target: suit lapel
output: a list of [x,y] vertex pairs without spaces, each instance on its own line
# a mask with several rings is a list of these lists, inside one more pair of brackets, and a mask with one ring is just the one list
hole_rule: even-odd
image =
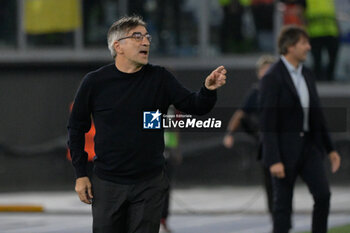
[[313,91],[314,89],[312,88],[314,84],[313,83],[313,82],[309,76],[307,72],[306,73],[304,67],[302,70],[302,73],[305,79],[305,83],[306,82],[309,94],[309,105],[310,107],[313,106],[313,100],[314,100],[313,98],[315,97],[315,93]]
[[282,77],[285,82],[286,83],[288,88],[291,92],[293,97],[299,102],[300,106],[301,106],[300,100],[295,86],[293,82],[289,72],[288,73],[288,69],[285,66],[281,58],[279,62],[280,68],[283,72],[283,73]]

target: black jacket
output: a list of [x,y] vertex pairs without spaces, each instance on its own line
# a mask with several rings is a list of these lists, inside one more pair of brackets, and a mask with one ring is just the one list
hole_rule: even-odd
[[[261,82],[259,101],[260,111],[260,120],[262,147],[262,155],[264,164],[268,167],[275,163],[282,162],[286,168],[294,168],[302,151],[303,133],[303,110],[295,87],[289,73],[281,59],[275,63],[263,78]],[[329,136],[321,107],[312,72],[303,66],[302,72],[308,88],[309,94],[309,132],[311,136],[314,152],[320,154],[320,156],[324,155],[324,150],[328,153],[334,149],[333,144]]]

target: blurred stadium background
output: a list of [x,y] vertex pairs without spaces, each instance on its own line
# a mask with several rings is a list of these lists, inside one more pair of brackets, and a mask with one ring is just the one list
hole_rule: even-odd
[[[224,13],[219,0],[117,0],[0,0],[0,107],[1,111],[0,138],[0,192],[34,190],[73,190],[74,175],[72,167],[66,157],[66,125],[69,114],[69,107],[79,83],[86,73],[112,61],[107,48],[106,33],[110,25],[121,16],[134,13],[142,15],[148,24],[150,33],[154,37],[150,59],[151,63],[162,65],[171,70],[185,86],[196,91],[204,79],[214,67],[224,64],[228,71],[228,81],[226,86],[219,91],[217,107],[228,109],[222,117],[226,119],[224,128],[235,107],[239,107],[248,89],[255,80],[255,63],[260,55],[268,53],[277,54],[274,46],[276,35],[282,25],[283,9],[280,3],[274,2],[272,29],[264,41],[267,45],[259,44],[251,8],[248,1],[239,1],[242,7],[241,18],[242,39],[225,42],[228,46],[222,47],[221,29]],[[182,164],[176,167],[174,181],[176,187],[186,187],[194,185],[255,185],[261,183],[260,164],[255,160],[257,146],[245,133],[238,133],[236,146],[230,150],[225,149],[221,143],[224,132],[208,133],[187,133],[181,133]],[[342,168],[337,174],[330,177],[333,184],[341,185],[349,181],[350,175],[350,142],[348,120],[350,101],[350,58],[350,0],[336,0],[337,15],[341,29],[341,42],[335,80],[331,82],[319,82],[318,86],[323,106],[343,108],[342,114],[328,114],[329,125],[344,122],[342,129],[332,131],[337,146],[343,158]],[[310,58],[307,65],[312,65]]]

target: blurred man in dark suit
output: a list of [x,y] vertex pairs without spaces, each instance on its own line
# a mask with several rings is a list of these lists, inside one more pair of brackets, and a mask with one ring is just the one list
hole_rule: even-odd
[[328,155],[332,166],[332,172],[336,172],[340,166],[340,156],[335,150],[327,130],[312,72],[301,64],[306,60],[307,54],[311,48],[308,35],[302,27],[288,26],[283,28],[278,39],[278,45],[281,58],[277,63],[273,65],[261,81],[260,98],[260,105],[261,109],[260,122],[262,137],[263,162],[271,171],[274,195],[273,228],[273,233],[285,233],[290,231],[291,223],[293,188],[297,177],[300,176],[307,185],[314,200],[314,206],[312,220],[312,233],[326,233],[331,194],[323,162],[325,151]]

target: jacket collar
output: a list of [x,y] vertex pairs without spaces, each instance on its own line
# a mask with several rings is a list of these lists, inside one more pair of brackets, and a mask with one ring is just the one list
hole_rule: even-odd
[[[285,81],[289,89],[292,93],[293,96],[300,105],[301,107],[300,99],[295,86],[290,75],[289,70],[286,64],[282,59],[283,58],[280,58],[277,65],[278,65],[283,74],[281,78]],[[308,74],[306,71],[305,67],[301,65],[300,64],[296,70],[290,63],[286,63],[289,64],[292,67],[288,67],[291,68],[298,72],[297,69],[300,69],[300,71],[303,75],[308,88],[310,99],[310,101],[312,96],[311,91],[311,82]],[[311,100],[310,103],[311,105]]]

